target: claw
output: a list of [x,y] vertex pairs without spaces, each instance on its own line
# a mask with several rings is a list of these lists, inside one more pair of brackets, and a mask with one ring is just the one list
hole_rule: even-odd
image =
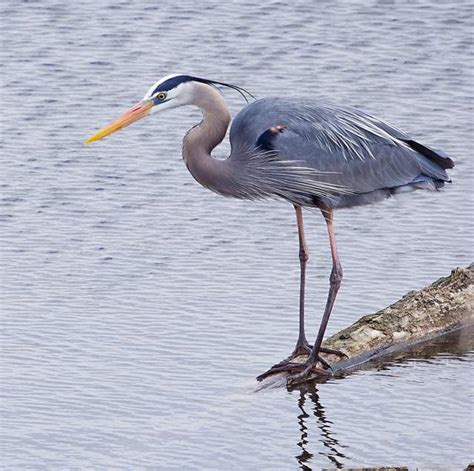
[[333,370],[333,369],[330,363],[329,363],[323,358],[319,356],[318,357],[318,361],[328,370],[334,371]]

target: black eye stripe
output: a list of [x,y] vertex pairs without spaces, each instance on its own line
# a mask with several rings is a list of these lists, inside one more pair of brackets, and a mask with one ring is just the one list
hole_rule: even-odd
[[152,96],[156,96],[157,93],[162,92],[166,92],[170,90],[175,88],[182,83],[193,81],[203,83],[214,86],[219,85],[227,87],[233,89],[243,96],[248,103],[248,100],[246,94],[255,99],[255,98],[251,93],[244,89],[240,87],[234,85],[216,81],[204,79],[187,75],[180,75],[175,77],[172,77],[159,85],[153,90]]
[[194,80],[193,79],[193,77],[182,75],[180,76],[173,77],[167,80],[156,87],[152,94],[153,95],[155,95],[160,92],[165,92],[170,90],[178,86],[179,84]]

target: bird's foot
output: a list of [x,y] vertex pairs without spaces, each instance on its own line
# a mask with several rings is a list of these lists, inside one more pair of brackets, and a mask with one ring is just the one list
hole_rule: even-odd
[[[293,354],[289,359],[281,361],[257,377],[257,381],[261,381],[269,376],[278,373],[286,373],[289,375],[288,384],[292,383],[296,380],[303,381],[308,381],[322,376],[326,378],[332,375],[332,367],[325,359],[319,356],[316,362],[301,362],[291,361]],[[325,369],[316,366],[319,361]],[[301,352],[295,356],[301,356]],[[303,353],[307,354],[307,351]]]
[[[297,342],[295,348],[292,353],[288,358],[273,366],[259,376],[257,376],[257,380],[261,381],[269,376],[278,373],[286,373],[289,375],[288,380],[288,384],[297,384],[306,381],[323,377],[326,379],[334,373],[331,364],[319,354],[316,361],[308,361],[313,348],[305,339]],[[321,347],[318,352],[330,355],[335,355],[342,358],[349,358],[346,354],[338,350]],[[317,367],[318,361],[324,368]],[[301,358],[298,362],[299,357],[307,357]]]
[[[294,350],[287,360],[291,361],[300,356],[306,355],[310,354],[312,350],[312,346],[307,342],[297,343]],[[348,358],[347,354],[346,354],[341,351],[333,349],[328,348],[320,347],[319,352],[320,353],[330,354],[335,355],[341,358]],[[324,359],[318,358],[324,365]]]
[[290,373],[287,379],[287,386],[291,388],[311,381],[317,381],[322,382],[326,381],[333,376],[332,369],[329,363],[328,363],[320,357],[317,359],[323,364],[326,369],[319,368],[316,363],[312,362],[308,362],[304,363],[305,368],[300,371],[290,372]]
[[326,379],[332,376],[331,367],[325,360],[319,357],[318,359],[326,369],[321,368],[317,366],[317,362],[306,362],[302,363],[285,360],[275,365],[265,372],[257,377],[257,381],[261,381],[269,376],[279,373],[287,373],[288,377],[287,382],[289,386],[316,379]]
[[[260,381],[274,374],[283,372],[289,374],[288,384],[297,384],[306,381],[323,377],[325,380],[332,375],[332,367],[330,363],[320,355],[317,356],[317,361],[313,362],[307,361],[312,351],[312,347],[307,341],[297,343],[293,352],[288,358],[274,365],[268,370],[256,378]],[[349,358],[346,354],[338,350],[321,347],[318,353],[331,354],[343,358]],[[306,357],[306,361],[295,361],[298,357]],[[317,367],[318,361],[324,368]]]

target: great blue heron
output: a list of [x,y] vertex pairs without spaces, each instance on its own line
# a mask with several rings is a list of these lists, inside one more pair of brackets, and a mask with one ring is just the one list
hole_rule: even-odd
[[[342,278],[342,270],[337,251],[332,214],[335,209],[374,203],[396,194],[419,189],[436,190],[450,180],[445,170],[455,166],[450,158],[419,143],[387,123],[356,109],[312,101],[280,97],[259,99],[249,104],[236,115],[230,130],[231,154],[226,160],[217,160],[210,153],[224,138],[231,119],[229,110],[217,86],[230,87],[245,96],[254,97],[243,88],[221,82],[184,75],[169,75],[156,82],[148,91],[142,100],[114,122],[88,139],[86,143],[96,141],[154,112],[186,105],[198,106],[204,116],[200,123],[188,131],[183,141],[182,155],[186,165],[194,178],[206,188],[225,196],[247,199],[255,199],[280,197],[292,203],[295,209],[299,239],[300,279],[299,333],[295,348],[290,357],[261,375],[259,379],[276,372],[287,371],[294,380],[303,380],[316,374],[330,375],[330,366],[320,353],[340,353],[322,348],[321,344]],[[306,266],[309,254],[305,240],[302,207],[316,207],[320,209],[327,225],[332,259],[329,293],[316,340],[311,348],[306,338],[304,323],[304,301]],[[291,361],[304,352],[309,355],[305,363]]]

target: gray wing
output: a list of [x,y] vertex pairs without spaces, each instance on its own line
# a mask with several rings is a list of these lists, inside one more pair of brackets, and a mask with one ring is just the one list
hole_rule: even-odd
[[[331,104],[275,98],[266,98],[250,104],[237,115],[231,129],[230,139],[233,151],[242,148],[244,143],[276,152],[279,159],[292,162],[294,165],[317,170],[319,174],[319,179],[335,186],[348,189],[352,194],[364,194],[383,189],[397,188],[427,178],[443,182],[450,180],[444,169],[454,166],[450,159],[425,147],[411,139],[401,131],[378,119],[355,109],[338,107]],[[284,127],[281,132],[268,132],[277,125]]]

